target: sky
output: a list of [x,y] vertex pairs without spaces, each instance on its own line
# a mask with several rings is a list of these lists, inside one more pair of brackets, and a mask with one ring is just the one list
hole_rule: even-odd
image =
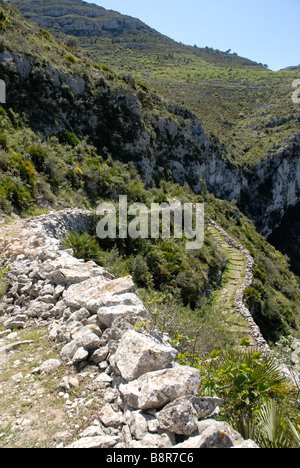
[[269,68],[276,71],[286,67],[300,64],[300,0],[153,0],[149,1],[137,0],[85,0],[91,3],[95,3],[105,8],[138,18],[148,25],[163,34],[177,41],[187,45],[207,46],[224,51],[231,50],[241,56],[269,66]]

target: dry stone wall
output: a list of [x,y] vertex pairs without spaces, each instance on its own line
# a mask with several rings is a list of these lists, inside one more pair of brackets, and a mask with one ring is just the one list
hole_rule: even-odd
[[[6,330],[31,326],[31,322],[47,324],[50,339],[62,346],[60,359],[50,359],[41,365],[38,372],[48,372],[59,367],[63,362],[80,367],[91,365],[98,371],[96,379],[106,390],[104,405],[100,411],[98,423],[87,428],[78,440],[67,448],[230,448],[258,448],[252,441],[246,441],[226,423],[214,419],[222,402],[219,398],[199,397],[198,391],[201,375],[198,369],[176,364],[177,351],[171,345],[166,334],[162,337],[154,332],[147,331],[147,311],[137,294],[131,277],[115,279],[108,271],[92,262],[86,262],[74,258],[71,251],[63,248],[59,240],[71,230],[88,231],[92,228],[90,212],[81,210],[65,210],[60,212],[54,212],[20,223],[16,232],[2,241],[5,257],[2,267],[9,265],[11,269],[9,276],[11,285],[0,307],[0,319]],[[73,384],[66,379],[65,388]]]
[[248,250],[237,242],[222,228],[214,221],[210,219],[209,222],[223,237],[228,244],[232,247],[240,251],[246,258],[245,277],[243,284],[240,285],[236,293],[235,302],[235,308],[236,312],[242,316],[248,323],[251,338],[255,344],[263,353],[271,351],[259,328],[255,322],[249,309],[245,306],[244,301],[244,292],[246,288],[252,285],[253,281],[253,276],[252,271],[254,266],[254,262],[253,258]]

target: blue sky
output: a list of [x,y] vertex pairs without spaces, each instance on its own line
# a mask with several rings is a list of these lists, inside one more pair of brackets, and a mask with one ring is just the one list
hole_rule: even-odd
[[85,0],[91,3],[95,3],[106,8],[138,18],[153,28],[179,42],[189,45],[207,46],[224,51],[231,49],[239,55],[264,64],[268,64],[271,70],[278,70],[288,66],[300,64],[300,0],[153,0],[149,1],[137,0]]

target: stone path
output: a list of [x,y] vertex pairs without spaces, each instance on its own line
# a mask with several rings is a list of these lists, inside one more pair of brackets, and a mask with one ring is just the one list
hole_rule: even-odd
[[253,280],[252,270],[254,265],[254,261],[248,250],[244,247],[236,242],[228,233],[219,226],[213,220],[209,220],[208,231],[214,238],[223,251],[228,261],[222,280],[223,289],[216,293],[215,305],[224,315],[224,320],[230,322],[230,327],[240,333],[247,333],[252,346],[257,347],[264,352],[269,352],[270,348],[263,337],[250,312],[244,304],[244,292],[245,288],[251,285]]
[[[189,447],[194,448],[257,447],[252,441],[246,441],[225,422],[215,421],[214,416],[223,402],[217,398],[199,397],[200,370],[187,366],[181,366],[175,362],[177,354],[166,335],[160,336],[157,331],[147,332],[147,311],[135,291],[131,277],[116,279],[105,270],[94,263],[75,259],[71,251],[64,249],[59,239],[70,230],[89,231],[91,227],[90,212],[78,210],[66,210],[50,213],[24,222],[20,231],[5,241],[5,256],[4,269],[9,263],[11,287],[0,304],[1,344],[4,374],[0,375],[0,402],[6,409],[0,420],[0,447],[12,446],[17,432],[20,440],[30,428],[30,442],[26,436],[22,444],[32,444],[32,436],[40,439],[47,426],[40,427],[39,422],[49,421],[45,445],[74,448],[156,448]],[[43,413],[53,402],[66,397],[57,422],[68,422],[64,415],[68,406],[68,418],[77,417],[78,435],[73,425],[71,435],[52,434],[53,444],[49,440],[49,431],[55,424],[51,415]],[[45,330],[44,342],[40,343],[37,336],[29,332],[34,325]],[[85,423],[83,428],[82,412],[89,404],[96,411],[92,419],[84,412]],[[43,410],[36,399],[36,390],[44,403]],[[14,416],[16,405],[19,409],[17,421]],[[49,341],[49,348],[46,355],[44,344]],[[30,405],[30,411],[25,413],[25,406]],[[18,374],[10,375],[14,367]],[[17,385],[10,387],[12,378]],[[98,393],[91,399],[93,389]],[[145,327],[136,327],[144,321]],[[88,388],[86,381],[89,375]]]

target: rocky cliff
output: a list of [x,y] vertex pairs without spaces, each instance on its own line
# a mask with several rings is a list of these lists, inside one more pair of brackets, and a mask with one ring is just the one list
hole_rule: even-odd
[[[300,148],[299,137],[293,137],[283,149],[269,155],[258,164],[250,169],[237,166],[224,158],[221,147],[209,138],[204,131],[200,120],[187,110],[177,106],[168,108],[158,97],[147,92],[135,90],[123,84],[111,85],[103,79],[103,73],[96,69],[91,72],[92,82],[67,70],[49,65],[42,67],[26,54],[20,55],[5,51],[0,54],[0,67],[1,75],[7,83],[7,104],[17,111],[25,113],[30,120],[30,125],[47,137],[71,128],[78,135],[88,135],[91,142],[95,144],[100,152],[106,147],[115,159],[134,161],[147,184],[151,184],[159,174],[165,177],[171,174],[174,181],[183,185],[187,182],[196,193],[201,193],[203,186],[220,198],[230,200],[235,199],[246,214],[255,221],[258,231],[268,237],[280,224],[287,210],[299,203],[300,185]],[[22,89],[30,89],[32,105],[28,106],[28,98],[22,93]],[[149,115],[149,105],[152,111]],[[159,108],[160,115],[156,116]]]
[[138,19],[123,15],[114,11],[105,9],[96,5],[78,0],[72,1],[67,0],[61,5],[54,2],[34,2],[35,11],[32,12],[31,7],[25,2],[21,2],[17,4],[28,18],[45,28],[58,28],[66,34],[77,36],[93,37],[102,35],[106,32],[117,36],[123,34],[126,30],[134,34],[137,30],[142,29],[149,31],[153,30]]

